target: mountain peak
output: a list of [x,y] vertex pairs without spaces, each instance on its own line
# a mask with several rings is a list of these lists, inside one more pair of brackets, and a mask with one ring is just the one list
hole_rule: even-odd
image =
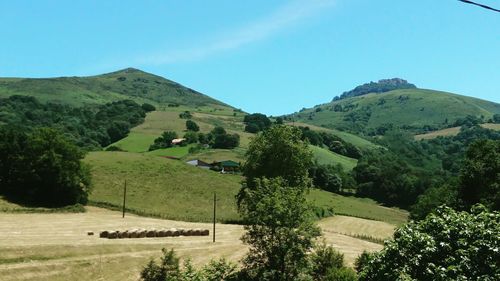
[[129,68],[126,68],[119,70],[104,74],[102,75],[109,75],[126,74],[130,74],[139,73],[150,74],[146,72],[136,68],[131,67],[127,67]]
[[336,96],[333,101],[337,100],[352,97],[364,95],[371,93],[381,93],[388,92],[393,90],[402,89],[413,89],[417,88],[415,85],[410,83],[406,80],[399,78],[394,78],[390,79],[382,79],[377,82],[366,83],[362,85],[358,86],[352,90],[343,93],[340,97]]

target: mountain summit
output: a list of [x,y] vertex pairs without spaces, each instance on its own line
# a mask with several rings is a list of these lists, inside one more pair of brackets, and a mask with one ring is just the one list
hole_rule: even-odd
[[27,78],[0,78],[0,97],[5,97],[13,95],[22,95],[33,96],[44,102],[54,102],[79,106],[85,104],[99,104],[126,99],[131,99],[141,103],[146,102],[156,104],[164,104],[181,105],[193,107],[202,106],[217,106],[230,107],[221,102],[171,80],[133,68],[125,69],[100,75],[85,77],[66,77],[37,79]]

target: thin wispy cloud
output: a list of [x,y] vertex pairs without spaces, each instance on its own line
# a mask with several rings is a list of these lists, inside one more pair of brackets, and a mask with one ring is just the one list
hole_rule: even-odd
[[235,30],[228,32],[223,36],[219,36],[207,42],[194,42],[196,47],[189,47],[178,50],[167,50],[139,57],[135,60],[136,64],[143,65],[159,65],[199,60],[227,51],[237,49],[249,44],[267,39],[294,26],[312,17],[333,6],[336,0],[296,0],[280,8],[272,14]]

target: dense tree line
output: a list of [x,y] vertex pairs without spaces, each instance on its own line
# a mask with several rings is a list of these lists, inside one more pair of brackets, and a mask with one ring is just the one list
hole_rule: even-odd
[[[190,144],[196,144],[205,145],[217,149],[232,149],[239,146],[240,138],[239,134],[233,134],[227,133],[223,127],[216,127],[208,133],[202,133],[193,130],[199,127],[196,123],[190,120],[187,120],[192,122],[191,125],[185,124],[191,129],[183,135],[184,140],[178,145],[183,146]],[[175,145],[171,142],[179,137],[175,131],[164,131],[161,136],[155,139],[153,144],[149,148],[150,151],[158,149],[173,147]]]
[[[490,163],[481,163],[481,167],[490,167],[492,173],[498,166],[493,160],[498,153],[494,152],[494,146],[490,142],[500,140],[500,133],[477,126],[463,127],[458,135],[449,137],[439,137],[431,140],[415,141],[407,134],[400,131],[392,131],[376,141],[387,149],[367,152],[358,162],[351,174],[356,182],[357,195],[371,197],[382,203],[407,208],[416,203],[411,209],[413,218],[422,218],[438,206],[442,204],[457,206],[469,207],[474,203],[482,203],[491,207],[492,205],[485,201],[487,197],[496,198],[500,192],[490,184],[476,188],[487,188],[487,192],[480,192],[476,189],[471,193],[483,199],[474,200],[467,204],[467,200],[458,200],[460,196],[464,196],[464,192],[458,188],[463,171],[467,166],[474,167],[468,157],[467,148],[473,149],[472,155],[480,155],[484,159],[490,156]],[[470,181],[477,184],[483,183],[479,179],[487,179],[492,177],[482,176]],[[488,142],[478,142],[478,140],[491,140]],[[481,162],[476,158],[476,167]],[[488,152],[481,155],[479,151]]]
[[[143,122],[145,115],[145,109],[140,105],[130,100],[119,101],[97,106],[71,107],[73,106],[51,103],[41,103],[36,98],[27,96],[11,96],[11,97],[0,99],[0,123],[17,126],[25,129],[41,127],[51,127],[57,129],[62,132],[75,143],[79,146],[89,149],[97,149],[108,145],[125,137],[131,128]],[[152,108],[146,105],[146,110],[151,110]]]
[[416,203],[411,209],[411,217],[415,219],[422,219],[428,214],[435,210],[442,205],[450,206],[456,209],[464,210],[468,209],[475,204],[480,203],[492,210],[500,211],[500,140],[490,140],[480,139],[475,141],[469,146],[461,165],[460,171],[457,177],[451,177],[432,186],[423,193],[418,199]]
[[475,141],[480,139],[493,140],[500,140],[500,132],[498,131],[487,129],[476,125],[474,126],[463,126],[460,131],[456,136],[448,137],[440,137],[433,139],[421,141],[420,143],[426,154],[435,156],[436,158],[441,159],[441,167],[456,176],[459,172],[461,167],[461,163],[465,157],[465,153],[469,145]]
[[415,169],[402,159],[395,154],[388,151],[376,151],[368,154],[361,158],[357,165],[352,172],[354,178],[357,184],[357,194],[364,197],[369,197],[375,199],[380,202],[392,206],[397,206],[407,208],[415,202],[415,198],[424,191],[427,182],[430,178],[425,172]]

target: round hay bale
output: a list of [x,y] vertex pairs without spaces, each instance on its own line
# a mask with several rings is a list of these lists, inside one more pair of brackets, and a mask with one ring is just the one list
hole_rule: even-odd
[[138,238],[142,238],[146,237],[147,231],[145,230],[139,230],[139,234]]
[[101,233],[100,231],[99,237],[102,238],[107,238],[109,234],[109,231],[102,231]]
[[179,235],[182,236],[187,236],[187,230],[185,229],[179,229],[178,232],[179,230]]
[[181,232],[181,230],[178,230],[174,228],[175,229],[170,230],[172,231],[172,236],[178,236],[182,235]]
[[129,238],[137,238],[139,237],[139,233],[138,230],[133,230],[129,232]]
[[146,233],[146,237],[156,237],[156,230],[148,230]]
[[157,231],[157,237],[165,237],[166,235],[166,230],[161,230]]
[[118,231],[113,231],[109,233],[108,238],[109,239],[116,239],[118,236]]
[[121,239],[125,238],[129,238],[130,233],[127,231],[122,231],[124,232],[120,232],[120,238],[123,238]]
[[189,229],[188,231],[187,229],[185,236],[194,236],[194,230],[193,229]]
[[210,231],[207,229],[203,229],[201,232],[201,236],[209,236]]
[[170,229],[169,229],[165,231],[165,237],[170,237],[174,236],[173,233],[174,232]]
[[194,229],[193,231],[193,235],[196,236],[201,236],[201,231],[202,233],[201,229]]

